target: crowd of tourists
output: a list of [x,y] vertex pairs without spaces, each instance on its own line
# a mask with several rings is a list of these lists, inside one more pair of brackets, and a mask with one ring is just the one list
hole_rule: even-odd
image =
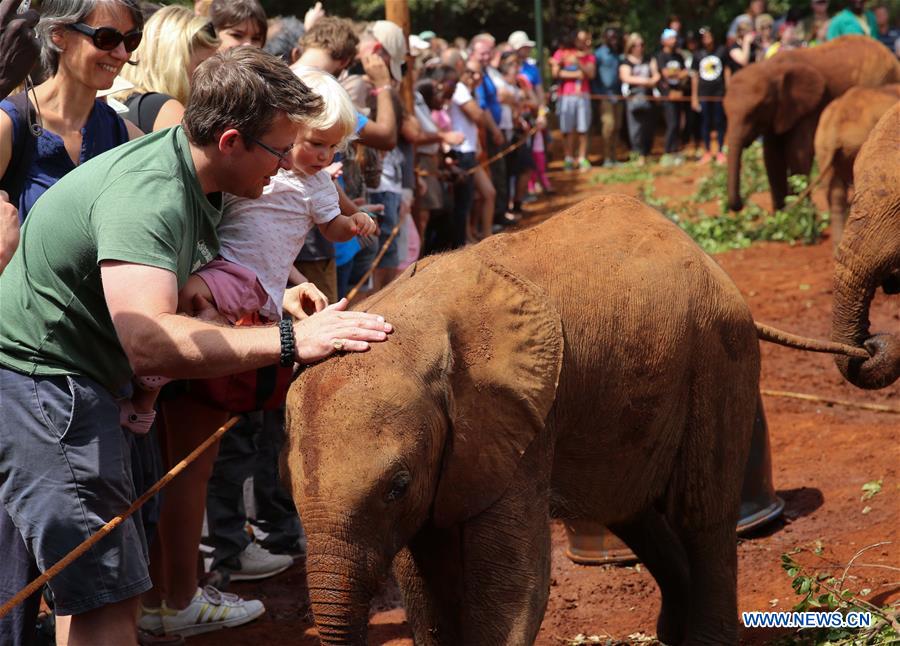
[[[524,31],[451,40],[428,31],[408,37],[390,20],[361,23],[326,14],[319,3],[303,17],[268,17],[257,0],[198,0],[194,8],[124,0],[48,0],[17,15],[20,0],[0,2],[0,92],[0,301],[0,391],[4,418],[0,428],[0,601],[5,601],[125,509],[170,467],[179,463],[237,411],[241,420],[156,497],[52,580],[46,593],[59,643],[174,643],[186,636],[250,622],[264,612],[263,602],[222,591],[235,581],[260,579],[281,573],[305,555],[302,526],[277,471],[285,418],[277,400],[293,368],[342,352],[366,351],[373,343],[390,342],[391,325],[376,313],[350,312],[345,296],[380,290],[419,257],[481,240],[521,220],[524,204],[554,190],[547,175],[551,120],[560,127],[564,170],[587,170],[592,123],[602,139],[604,167],[624,161],[623,134],[639,164],[650,154],[659,108],[666,122],[663,163],[682,163],[684,147],[695,144],[700,162],[720,161],[725,122],[720,100],[734,71],[787,49],[811,45],[845,33],[863,33],[898,47],[881,6],[871,15],[858,0],[829,19],[826,2],[812,1],[810,11],[773,18],[757,0],[720,36],[707,27],[687,31],[673,15],[652,56],[641,35],[609,26],[596,50],[586,30],[562,34],[542,77],[533,42]],[[0,620],[0,644],[34,644],[40,595],[34,595]],[[404,78],[414,87],[411,109],[400,97]],[[245,508],[245,483],[252,478],[252,509]],[[212,561],[198,568],[202,538]]]
[[[591,165],[587,158],[588,140],[593,132],[603,138],[603,166],[615,166],[618,162],[616,146],[620,139],[627,140],[632,155],[640,165],[648,159],[661,113],[666,124],[661,164],[682,164],[686,157],[697,157],[701,163],[726,163],[722,150],[726,123],[721,101],[732,75],[748,65],[771,58],[780,52],[801,47],[812,47],[843,35],[858,34],[878,39],[900,58],[900,30],[892,20],[887,4],[866,9],[864,0],[849,0],[840,11],[831,16],[828,0],[812,0],[807,7],[795,7],[777,18],[767,12],[766,0],[751,0],[745,12],[735,17],[725,32],[718,35],[708,24],[686,29],[678,15],[671,15],[657,42],[646,43],[641,34],[610,26],[603,31],[600,45],[594,48],[591,32],[577,29],[562,37],[550,63],[556,85],[558,124],[564,140],[565,168],[587,170]],[[713,134],[719,145],[712,147]],[[628,130],[622,133],[623,118]]]

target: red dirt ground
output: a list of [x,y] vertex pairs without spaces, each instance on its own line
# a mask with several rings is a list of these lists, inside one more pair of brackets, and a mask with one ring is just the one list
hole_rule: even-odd
[[[773,397],[764,397],[772,447],[774,483],[786,506],[783,518],[739,543],[739,610],[789,610],[798,600],[780,563],[781,553],[821,540],[824,545],[824,560],[807,553],[798,558],[819,570],[840,572],[858,550],[876,543],[891,541],[864,554],[857,562],[900,568],[900,415]],[[566,537],[561,525],[554,523],[551,595],[537,643],[543,646],[564,644],[579,633],[626,641],[635,633],[654,634],[659,602],[657,586],[644,567],[580,567],[565,557]],[[831,243],[828,239],[812,247],[764,244],[715,256],[745,295],[756,319],[788,331],[819,338],[829,338],[831,311]],[[234,584],[231,591],[264,601],[268,611],[261,619],[250,625],[189,640],[195,645],[317,644],[304,604],[305,594],[303,567],[297,566],[282,575],[257,584]],[[801,352],[762,343],[762,387],[766,389],[802,392],[826,398],[900,406],[900,385],[869,393],[845,384],[829,356]],[[637,195],[637,185],[593,185],[582,175],[552,173],[560,197],[535,204],[529,222],[539,221],[594,192],[619,192]],[[412,641],[395,590],[384,595],[372,617],[369,644],[411,645]],[[851,568],[847,586],[855,590],[870,588],[869,600],[880,605],[900,599],[900,570],[863,566]],[[692,163],[655,181],[656,196],[685,197],[707,171]],[[900,332],[900,307],[880,293],[872,307],[873,330]],[[741,644],[764,644],[791,631],[742,630]],[[863,483],[883,478],[883,490],[870,500],[861,501]],[[823,206],[822,194],[815,195],[818,205]]]

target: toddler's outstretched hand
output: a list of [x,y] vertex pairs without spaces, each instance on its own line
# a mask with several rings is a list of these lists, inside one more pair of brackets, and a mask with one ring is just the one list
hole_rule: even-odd
[[356,212],[351,217],[353,224],[353,231],[355,235],[366,237],[376,234],[378,230],[378,226],[374,219],[366,213],[362,212]]
[[304,319],[311,315],[324,309],[328,306],[328,299],[313,283],[305,282],[285,290],[282,306],[284,310],[297,319]]

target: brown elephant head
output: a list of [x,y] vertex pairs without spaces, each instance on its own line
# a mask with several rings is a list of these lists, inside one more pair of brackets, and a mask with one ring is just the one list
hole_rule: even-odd
[[861,149],[854,166],[855,191],[843,237],[837,253],[834,277],[834,295],[832,337],[835,341],[865,347],[872,356],[866,360],[837,357],[836,364],[846,379],[860,388],[874,389],[886,387],[900,378],[900,337],[896,334],[870,334],[869,309],[878,287],[890,294],[900,293],[900,162],[900,103],[882,117]]
[[390,340],[363,354],[347,354],[307,369],[292,386],[287,401],[287,460],[294,496],[308,536],[308,579],[317,625],[324,643],[364,642],[368,604],[397,552],[427,523],[445,527],[460,523],[491,506],[509,486],[523,454],[542,429],[555,398],[563,351],[561,320],[536,286],[466,251],[419,263],[363,306],[383,314],[397,329]]
[[727,127],[725,142],[728,147],[728,207],[736,211],[741,210],[743,206],[740,190],[741,157],[743,150],[761,135],[783,135],[796,126],[800,120],[821,109],[827,88],[824,76],[813,66],[785,56],[782,60],[777,58],[751,65],[738,72],[730,82],[724,100],[724,108],[727,118]]

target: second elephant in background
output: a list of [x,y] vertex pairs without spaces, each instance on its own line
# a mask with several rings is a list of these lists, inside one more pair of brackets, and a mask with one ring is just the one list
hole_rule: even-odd
[[828,205],[831,216],[833,241],[836,250],[840,241],[848,209],[848,188],[853,185],[853,168],[858,152],[881,117],[900,100],[900,82],[877,87],[854,87],[827,106],[823,112],[815,134],[815,157],[818,161],[820,170],[819,182],[825,182],[827,187]]
[[900,83],[900,62],[879,42],[866,36],[846,35],[813,48],[802,48],[784,52],[764,61],[747,66],[735,74],[728,85],[723,105],[727,118],[726,144],[728,148],[728,207],[737,212],[744,207],[740,190],[741,158],[742,150],[762,135],[764,161],[772,198],[772,210],[783,209],[788,191],[788,175],[808,175],[812,167],[815,131],[822,112],[828,104],[855,86],[876,87],[892,83]]

